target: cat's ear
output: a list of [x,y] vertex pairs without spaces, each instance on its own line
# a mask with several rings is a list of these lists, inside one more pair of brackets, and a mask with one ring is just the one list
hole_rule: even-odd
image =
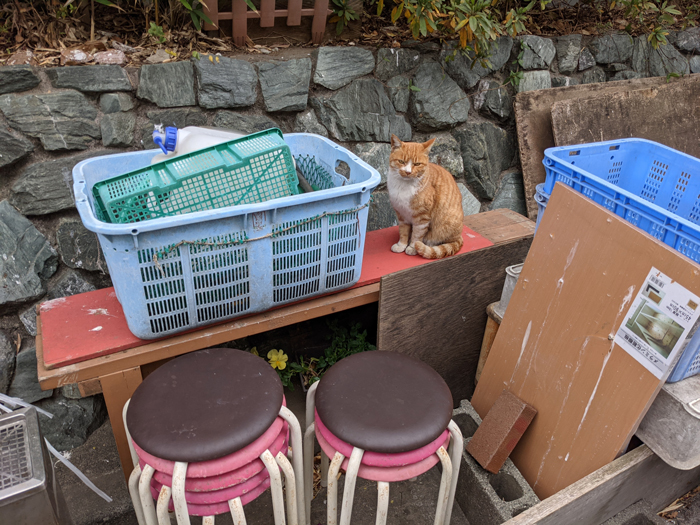
[[434,138],[423,143],[422,145],[424,149],[425,153],[429,153],[430,150],[434,143],[436,139]]
[[403,145],[403,143],[396,135],[392,134],[391,137],[391,147],[392,151],[399,148]]

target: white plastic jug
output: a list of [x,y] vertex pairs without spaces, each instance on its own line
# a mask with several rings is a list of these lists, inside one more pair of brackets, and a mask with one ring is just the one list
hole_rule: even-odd
[[214,128],[189,126],[181,129],[173,127],[168,127],[156,126],[153,132],[153,140],[160,147],[163,152],[153,157],[152,164],[164,161],[174,157],[233,140],[245,136],[245,134],[233,131]]

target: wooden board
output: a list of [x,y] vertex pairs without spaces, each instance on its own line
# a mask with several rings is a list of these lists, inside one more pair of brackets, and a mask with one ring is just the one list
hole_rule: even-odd
[[539,497],[544,499],[610,462],[625,450],[639,423],[661,387],[662,382],[612,341],[639,289],[653,266],[696,294],[700,294],[700,266],[566,186],[557,184],[526,261],[472,399],[474,407],[483,418],[505,387],[536,408],[539,413],[510,457]]
[[[45,338],[43,346],[43,356],[45,368],[52,369],[77,363],[97,357],[104,356],[151,343],[136,337],[129,330],[121,307],[113,287],[41,303],[39,309]],[[399,238],[397,227],[367,233],[361,276],[358,283],[351,288],[359,288],[379,282],[383,275],[432,262],[431,260],[391,252],[390,248]],[[463,230],[464,244],[459,254],[492,245],[492,242],[465,226]],[[249,319],[255,316],[248,315],[238,319]],[[207,326],[196,330],[208,330]]]
[[700,157],[700,136],[698,125],[700,121],[700,75],[694,75],[653,87],[602,94],[593,98],[581,98],[556,102],[552,108],[552,129],[556,146],[571,145],[635,137],[655,141],[693,156]]
[[480,250],[439,260],[432,264],[402,271],[383,277],[381,281],[377,345],[380,350],[391,350],[415,356],[435,368],[446,381],[452,392],[456,407],[462,399],[469,399],[474,391],[474,379],[487,318],[486,306],[500,298],[505,278],[505,267],[522,262],[525,258],[532,240],[530,236]]
[[700,467],[690,470],[678,470],[666,464],[647,447],[642,445],[508,521],[503,525],[598,525],[641,499],[647,500],[654,511],[659,511],[700,484]]
[[534,198],[537,184],[545,181],[545,171],[542,163],[545,149],[556,146],[552,131],[551,113],[552,105],[559,101],[591,98],[600,94],[625,91],[662,85],[666,83],[665,78],[647,78],[613,82],[589,84],[542,90],[523,92],[516,95],[514,106],[520,155],[528,214],[533,220],[536,216],[538,208]]

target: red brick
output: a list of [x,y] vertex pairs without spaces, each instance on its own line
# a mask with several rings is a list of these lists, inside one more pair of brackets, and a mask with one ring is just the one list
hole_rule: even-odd
[[493,473],[497,473],[517,444],[537,413],[536,409],[505,389],[498,398],[467,445],[466,449],[483,468]]

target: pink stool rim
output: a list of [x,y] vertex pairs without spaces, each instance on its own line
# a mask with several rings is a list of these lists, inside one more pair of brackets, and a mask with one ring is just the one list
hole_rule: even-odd
[[[262,483],[269,475],[268,471],[264,470],[242,483],[225,489],[206,492],[195,492],[185,491],[185,499],[187,503],[206,505],[227,502],[228,500],[243,496]],[[159,493],[163,485],[152,478],[151,483],[151,487]]]
[[[225,489],[242,483],[256,475],[265,468],[264,464],[261,459],[257,459],[245,466],[230,472],[215,476],[204,478],[191,478],[187,476],[185,482],[185,490],[191,492],[207,492]],[[269,449],[272,455],[276,456],[279,451],[286,453],[288,444],[287,439],[286,432],[283,430]],[[172,486],[172,476],[156,470],[154,474],[154,479],[160,483],[168,486]],[[141,469],[146,464],[140,459]]]
[[[442,446],[449,434],[449,430],[445,430],[436,440],[418,449],[399,453],[380,453],[369,451],[364,452],[361,464],[363,465],[382,467],[399,467],[414,464],[434,454]],[[331,447],[347,457],[350,456],[354,447],[350,444],[345,442],[336,436],[325,426],[316,411],[315,416],[315,424],[316,434],[321,434]]]
[[[196,478],[201,478],[217,476],[233,471],[247,465],[259,457],[273,442],[287,424],[282,418],[278,417],[272,425],[256,440],[242,449],[222,458],[200,462],[189,463],[187,471],[187,477]],[[153,456],[142,449],[132,440],[137,455],[156,470],[167,474],[172,475],[175,462]]]
[[[372,466],[361,464],[357,475],[362,478],[373,481],[394,482],[403,481],[415,477],[428,471],[440,461],[437,455],[435,454],[413,464],[397,467],[384,467]],[[317,433],[317,439],[319,444],[326,455],[331,459],[335,456],[336,450],[324,439],[323,435]],[[349,459],[347,455],[342,464],[342,469],[347,470]],[[449,443],[449,434],[442,446],[447,447]]]
[[[223,514],[230,512],[228,502],[224,502],[213,504],[195,504],[187,503],[188,513],[191,516],[211,516]],[[269,477],[264,480],[256,487],[244,495],[239,498],[244,506],[254,500],[268,489],[271,483]],[[156,502],[160,494],[151,486],[151,494]],[[171,513],[174,509],[174,504],[171,496],[168,508]]]

